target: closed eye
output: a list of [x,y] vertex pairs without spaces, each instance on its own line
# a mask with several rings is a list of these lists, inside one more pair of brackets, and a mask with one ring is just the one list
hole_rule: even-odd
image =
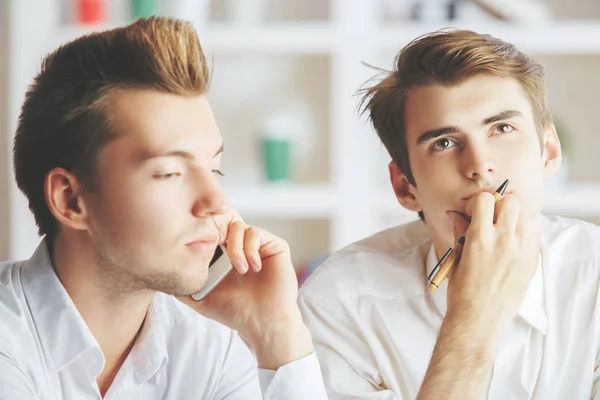
[[159,174],[155,175],[155,178],[161,180],[169,180],[182,175],[181,172],[171,172],[173,173]]

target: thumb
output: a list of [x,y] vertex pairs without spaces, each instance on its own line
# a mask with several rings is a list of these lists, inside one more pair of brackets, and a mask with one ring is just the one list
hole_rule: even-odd
[[469,224],[465,218],[461,214],[454,212],[449,212],[450,223],[453,231],[454,241],[455,244],[461,236],[465,235],[469,227]]
[[[454,239],[453,244],[457,243],[460,237],[466,234],[469,224],[465,218],[461,214],[454,212],[449,212],[450,223],[452,227]],[[454,268],[449,274],[449,281],[452,282],[452,278],[454,274]]]

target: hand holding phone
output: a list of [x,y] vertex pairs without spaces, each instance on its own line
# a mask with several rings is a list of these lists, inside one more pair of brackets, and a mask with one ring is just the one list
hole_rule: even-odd
[[245,224],[240,218],[231,221],[227,226],[224,245],[216,253],[209,271],[207,286],[198,293],[179,299],[204,316],[219,322],[238,332],[252,347],[262,368],[273,369],[305,356],[314,351],[310,334],[303,322],[297,303],[298,284],[288,245],[284,240],[262,229]]

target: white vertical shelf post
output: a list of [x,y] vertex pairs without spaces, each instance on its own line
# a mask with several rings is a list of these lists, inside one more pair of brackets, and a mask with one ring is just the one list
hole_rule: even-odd
[[373,26],[376,22],[376,8],[372,1],[364,0],[353,1],[351,5],[346,0],[331,0],[331,9],[332,25],[336,33],[331,58],[330,89],[331,93],[330,168],[332,185],[336,189],[338,206],[332,217],[330,247],[332,251],[361,238],[365,232],[370,232],[374,217],[373,210],[369,207],[371,171],[364,149],[368,134],[358,119],[356,112],[357,98],[354,94],[370,76],[371,71],[359,62],[366,59],[372,45]]

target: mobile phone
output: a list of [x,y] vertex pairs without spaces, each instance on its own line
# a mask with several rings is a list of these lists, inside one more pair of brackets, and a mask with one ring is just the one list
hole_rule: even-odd
[[216,250],[210,262],[207,281],[204,287],[198,292],[192,295],[192,299],[199,301],[205,298],[226,276],[233,268],[230,260],[226,252],[221,246],[217,246]]

